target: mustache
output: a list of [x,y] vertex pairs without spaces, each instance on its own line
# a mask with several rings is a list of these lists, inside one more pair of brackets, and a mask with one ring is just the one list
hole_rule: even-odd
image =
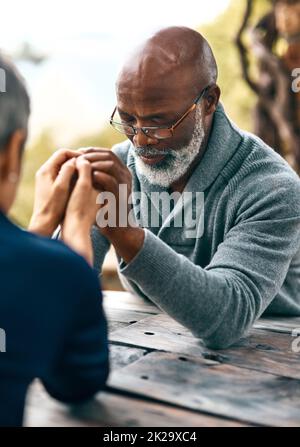
[[160,149],[160,150],[152,148],[153,147],[135,147],[135,151],[136,155],[141,156],[153,156],[169,155],[173,155],[174,157],[174,153],[175,151],[171,149]]

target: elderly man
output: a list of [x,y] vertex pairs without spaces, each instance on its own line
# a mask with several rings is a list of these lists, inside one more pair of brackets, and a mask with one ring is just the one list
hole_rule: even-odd
[[[241,130],[232,123],[219,102],[220,90],[217,84],[217,66],[210,46],[200,34],[187,28],[172,27],[160,31],[142,45],[123,67],[116,84],[117,104],[110,123],[129,139],[111,150],[87,150],[86,157],[93,165],[94,176],[99,188],[114,195],[117,207],[128,198],[121,194],[119,185],[127,185],[127,194],[144,193],[140,203],[133,201],[133,209],[140,226],[133,222],[126,226],[116,219],[116,225],[94,227],[92,234],[96,267],[99,271],[110,244],[114,245],[119,261],[119,272],[124,286],[138,295],[146,297],[204,341],[211,348],[226,348],[239,339],[263,312],[300,316],[300,180],[284,160],[258,138]],[[204,203],[193,201],[192,206],[197,215],[199,231],[195,237],[187,237],[186,228],[169,224],[183,205],[179,200],[167,215],[160,215],[159,225],[152,225],[148,218],[149,206],[145,206],[145,195],[150,201],[155,193],[203,193]]]

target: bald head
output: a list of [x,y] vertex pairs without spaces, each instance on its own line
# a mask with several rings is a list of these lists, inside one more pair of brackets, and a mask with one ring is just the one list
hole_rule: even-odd
[[119,76],[117,83],[117,89],[126,87],[126,84],[130,84],[130,88],[146,90],[150,88],[156,90],[159,96],[161,90],[165,91],[168,86],[172,83],[180,83],[183,88],[196,92],[209,85],[216,83],[217,79],[217,65],[211,48],[203,36],[197,32],[191,29],[183,27],[170,27],[159,31],[138,48],[125,64]]
[[[217,79],[217,69],[216,62],[208,42],[196,31],[183,27],[171,27],[159,31],[140,46],[126,62],[120,74],[116,84],[117,102],[114,118],[116,122],[135,126],[135,133],[127,135],[136,148],[154,147],[154,151],[167,148],[175,151],[184,149],[190,152],[195,143],[195,150],[190,153],[197,158],[205,149],[213,121],[213,117],[220,97],[220,90],[216,83]],[[158,138],[155,134],[144,133],[144,127],[172,129],[172,136],[164,138]],[[196,131],[196,141],[194,138]]]

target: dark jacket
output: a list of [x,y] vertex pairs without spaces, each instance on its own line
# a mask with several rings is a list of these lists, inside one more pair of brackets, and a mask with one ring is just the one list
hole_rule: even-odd
[[108,374],[107,326],[102,307],[102,297],[98,277],[83,258],[74,253],[61,242],[39,237],[18,228],[0,212],[0,324],[2,340],[2,348],[0,354],[0,426],[17,426],[22,424],[24,405],[27,388],[34,378],[40,378],[47,390],[53,397],[66,402],[76,402],[88,399],[104,387]]

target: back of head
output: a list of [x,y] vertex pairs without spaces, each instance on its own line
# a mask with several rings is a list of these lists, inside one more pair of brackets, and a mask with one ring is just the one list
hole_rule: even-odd
[[16,68],[9,59],[0,52],[0,152],[4,149],[10,137],[15,131],[20,129],[27,130],[28,120],[30,112],[30,102],[24,81]]

